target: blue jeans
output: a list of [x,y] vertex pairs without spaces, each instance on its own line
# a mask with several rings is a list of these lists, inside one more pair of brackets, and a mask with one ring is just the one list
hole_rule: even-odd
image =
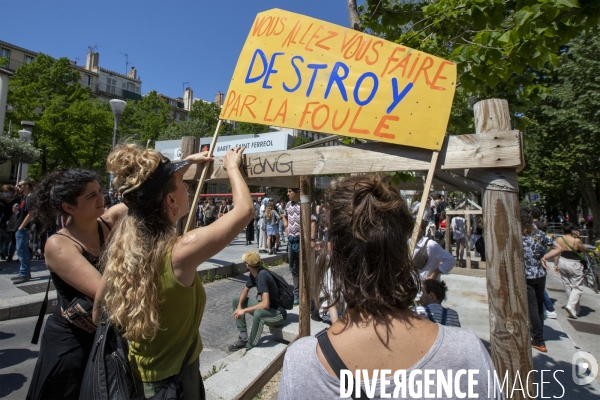
[[29,233],[28,229],[22,229],[15,232],[16,241],[17,255],[20,261],[20,265],[19,274],[22,277],[30,277],[30,266],[29,241]]
[[547,311],[554,312],[555,310],[553,303],[550,298],[546,290],[544,290],[544,307],[545,307]]

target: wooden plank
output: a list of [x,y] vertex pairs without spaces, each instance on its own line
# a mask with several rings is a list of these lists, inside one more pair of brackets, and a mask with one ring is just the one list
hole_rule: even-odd
[[446,249],[450,254],[451,252],[451,239],[450,234],[451,236],[450,225],[451,220],[449,217],[448,211],[445,211],[446,215],[446,226],[445,233],[446,231],[445,240],[445,245]]
[[470,240],[471,234],[470,230],[471,228],[470,219],[470,215],[466,215],[465,222],[466,220],[466,239],[465,243],[466,259],[466,266],[467,270],[472,268],[471,263],[471,255]]
[[[208,174],[210,167],[214,166],[214,162],[212,163],[204,163],[196,192],[192,204],[197,204],[199,195],[205,180]],[[221,129],[223,120],[219,119],[215,132],[213,136],[209,150],[208,156],[212,157],[218,139],[219,133]],[[190,212],[186,224],[184,233],[188,232],[191,228],[193,220],[196,212]],[[194,168],[196,172],[198,164],[194,164],[187,170]],[[185,174],[184,177],[185,180]]]
[[481,210],[447,210],[445,211],[447,215],[462,215],[464,214],[469,215],[473,214],[474,215],[479,215],[483,214],[483,211]]
[[468,179],[463,176],[453,174],[448,171],[436,170],[434,178],[434,186],[436,181],[444,182],[446,184],[452,187],[456,187],[458,191],[469,192],[480,193],[482,189],[481,185],[474,183]]
[[[482,206],[484,211],[484,225],[483,234],[486,245],[487,275],[487,285],[489,305],[491,356],[499,376],[507,378],[508,382],[515,382],[518,377],[527,375],[533,368],[528,319],[528,311],[526,285],[524,273],[524,260],[519,213],[518,182],[515,168],[486,171],[465,171],[465,176],[483,183],[485,187]],[[477,132],[482,136],[496,136],[495,131],[510,129],[510,114],[507,101],[498,99],[492,99],[476,103],[474,109]],[[526,392],[535,393],[533,380],[528,379]],[[528,398],[527,393],[512,392],[513,398],[520,399]]]
[[[293,187],[297,187],[298,177],[292,177],[281,177],[259,178],[244,178],[247,185],[257,186],[285,188]],[[212,180],[208,180],[207,183],[221,184],[223,183],[228,184],[230,179],[214,179]]]
[[[368,143],[349,146],[332,146],[307,149],[260,153],[245,155],[245,175],[251,178],[260,177],[296,176],[375,172],[380,171],[411,171],[428,170],[430,165],[431,150],[381,143]],[[458,135],[446,137],[439,158],[438,164],[440,169],[447,170],[481,168],[510,168],[514,169],[522,163],[521,144],[521,135],[519,131],[509,131],[488,135]],[[220,160],[218,156],[210,167],[209,175],[210,179],[227,178],[226,172],[220,168]],[[184,180],[197,180],[200,174],[193,165],[185,175]]]
[[418,213],[411,240],[409,253],[412,257],[416,243],[416,242],[420,228],[421,222],[423,218],[425,207],[429,207],[429,203],[428,199],[432,181],[437,164],[439,153],[438,151],[433,151],[431,158],[431,162],[422,194],[421,200]]

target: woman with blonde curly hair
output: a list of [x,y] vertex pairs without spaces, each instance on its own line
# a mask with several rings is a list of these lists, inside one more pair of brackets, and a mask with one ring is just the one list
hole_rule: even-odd
[[[383,377],[368,388],[362,383],[360,389],[370,398],[400,397],[397,392],[403,388],[403,399],[409,389],[409,398],[423,398],[422,389],[434,394],[437,390],[430,386],[436,380],[425,378],[425,372],[412,374],[413,370],[422,371],[433,369],[441,372],[477,369],[483,377],[494,368],[489,355],[481,342],[472,331],[442,326],[419,316],[410,309],[421,284],[418,273],[413,265],[408,243],[415,222],[405,201],[386,175],[362,175],[348,178],[337,183],[327,191],[330,207],[328,257],[320,257],[312,286],[315,299],[322,290],[330,307],[338,305],[344,299],[347,308],[343,315],[325,332],[314,337],[305,337],[294,342],[286,351],[278,394],[278,399],[339,398],[342,385],[347,386],[348,382],[340,382],[341,370],[352,369],[351,382],[355,371],[362,370],[372,377],[379,371],[387,371],[387,387],[382,387]],[[454,382],[462,392],[473,391],[481,397],[487,397],[487,384],[482,380],[474,387],[457,376]],[[403,370],[406,374],[399,386],[395,371]],[[329,268],[330,280],[322,280]],[[409,384],[405,379],[410,375]]]
[[[190,212],[187,186],[182,179],[190,163],[202,164],[211,161],[206,152],[195,154],[182,161],[172,162],[154,150],[142,150],[132,144],[116,148],[109,156],[107,162],[108,171],[115,176],[114,183],[129,211],[115,228],[102,259],[104,272],[97,299],[103,299],[102,306],[94,308],[94,322],[99,323],[103,311],[130,342],[129,355],[130,365],[138,383],[138,392],[150,397],[168,385],[173,377],[181,374],[184,399],[204,399],[204,391],[199,371],[199,355],[202,349],[199,328],[206,301],[205,292],[196,272],[197,267],[229,244],[254,216],[253,203],[239,168],[241,164],[243,148],[230,149],[223,160],[223,167],[228,173],[236,207],[209,226],[193,230],[180,237],[176,236],[174,228],[177,221]],[[191,350],[188,365],[181,367],[189,348]]]

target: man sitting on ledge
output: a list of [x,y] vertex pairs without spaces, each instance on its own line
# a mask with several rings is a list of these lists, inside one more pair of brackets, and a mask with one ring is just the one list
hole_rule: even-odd
[[[236,320],[236,325],[240,334],[237,342],[229,346],[229,351],[235,351],[246,347],[250,349],[256,346],[261,336],[264,325],[271,327],[278,327],[284,325],[287,315],[287,313],[280,299],[280,294],[275,279],[266,269],[262,268],[262,262],[259,254],[251,251],[244,254],[242,258],[245,262],[246,267],[250,272],[246,284],[239,297],[234,298],[232,302],[233,311],[233,316]],[[248,337],[245,315],[247,313],[253,314],[252,329]],[[257,298],[248,298],[249,290],[253,287],[257,287]]]

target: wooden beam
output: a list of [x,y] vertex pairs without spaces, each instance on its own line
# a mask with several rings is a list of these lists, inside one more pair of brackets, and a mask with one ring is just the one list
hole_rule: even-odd
[[483,211],[481,210],[448,210],[448,209],[444,212],[446,212],[446,215],[470,215],[474,214],[475,215],[479,215],[483,214]]
[[[257,186],[272,187],[282,188],[297,187],[298,183],[298,177],[281,177],[259,178],[244,178],[247,185]],[[228,184],[230,180],[221,178],[219,179],[214,179],[207,181],[207,183],[216,184]]]
[[315,262],[314,252],[311,239],[311,206],[313,179],[309,176],[305,176],[301,178],[300,185],[301,230],[300,249],[299,293],[299,337],[310,336],[310,296],[309,292],[310,274],[314,272]]
[[464,192],[470,192],[481,193],[482,187],[478,184],[472,182],[468,179],[463,176],[458,175],[454,175],[447,171],[437,170],[434,177],[434,185],[437,180],[457,189]]
[[[520,220],[517,175],[514,168],[488,170],[465,171],[465,176],[486,185],[483,197],[484,225],[483,234],[486,247],[487,273],[487,285],[489,306],[491,354],[498,376],[505,377],[510,383],[527,374],[533,369],[529,325],[527,295],[525,277],[523,273],[525,269]],[[510,129],[510,114],[507,100],[492,99],[479,102],[474,105],[475,123],[479,136],[496,136],[495,131]],[[525,393],[513,392],[513,398],[522,399],[529,398]],[[527,380],[527,393],[534,393],[532,380]]]
[[[417,171],[430,169],[431,151],[429,150],[383,143],[368,143],[349,146],[332,146],[307,149],[260,153],[245,155],[244,167],[245,173],[249,178],[262,177],[301,176],[388,171]],[[458,135],[446,137],[438,161],[438,167],[443,170],[483,168],[510,168],[514,169],[523,163],[521,148],[521,135],[519,131],[505,131],[488,135]],[[216,157],[209,170],[210,179],[227,178],[226,171],[222,170],[220,157]],[[193,164],[185,175],[184,180],[197,180],[200,175]]]

